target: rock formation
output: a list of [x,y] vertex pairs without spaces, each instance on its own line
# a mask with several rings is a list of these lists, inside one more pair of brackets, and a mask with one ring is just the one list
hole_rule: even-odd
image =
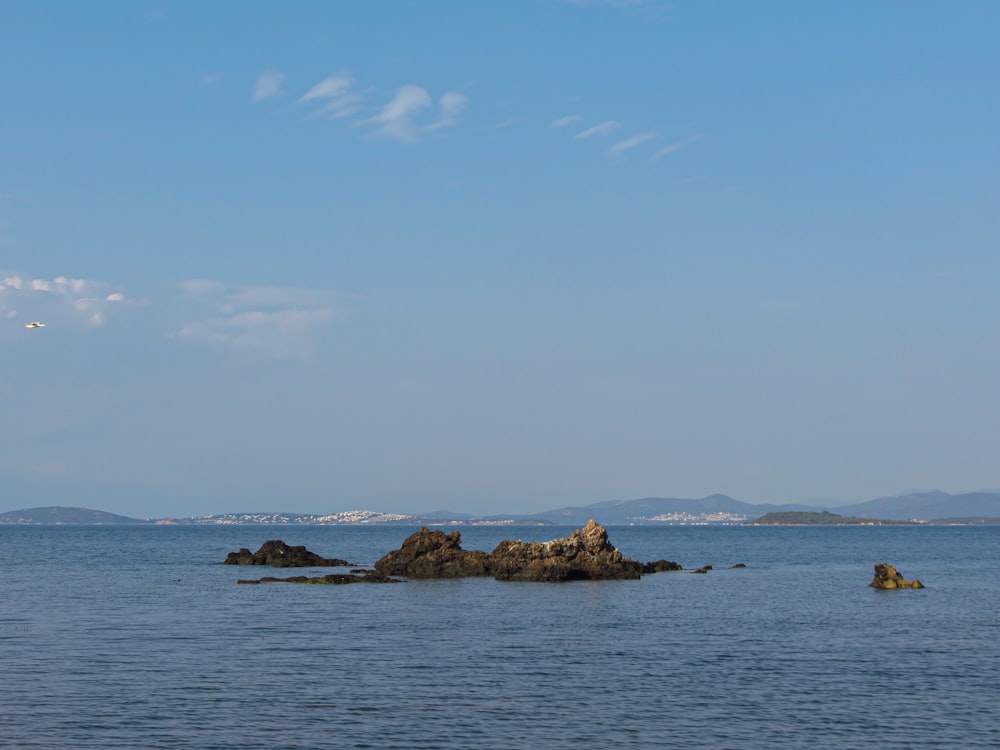
[[[388,576],[404,576],[412,578],[450,578],[492,575],[499,580],[522,581],[556,581],[614,579],[638,579],[642,574],[683,569],[679,564],[668,560],[660,560],[644,564],[625,557],[609,541],[606,529],[592,520],[583,528],[572,532],[570,536],[545,542],[528,542],[503,540],[491,554],[482,551],[462,550],[460,531],[448,533],[423,527],[408,537],[399,549],[388,553],[375,563],[374,570],[353,570],[349,573],[318,577],[265,578],[238,581],[242,583],[282,582],[335,584],[361,582],[394,582]],[[346,561],[321,558],[302,547],[290,547],[277,539],[264,544],[256,554],[244,549],[228,555],[225,564],[268,565],[279,567],[304,566],[348,566]]]
[[663,559],[655,561],[648,562],[642,565],[642,573],[643,575],[667,571],[679,571],[684,569],[679,563]]
[[256,553],[251,553],[249,549],[243,548],[236,552],[229,553],[224,563],[228,565],[269,565],[275,567],[308,567],[312,566],[325,567],[347,566],[351,564],[347,561],[333,558],[324,558],[315,553],[309,551],[303,546],[290,546],[280,540],[269,540],[263,544]]
[[917,579],[910,581],[905,580],[897,571],[895,566],[884,563],[879,563],[874,566],[874,578],[870,586],[881,589],[888,589],[911,588],[917,589],[924,588],[923,584]]
[[643,570],[643,565],[637,561],[626,558],[609,542],[606,530],[591,519],[584,528],[573,532],[570,537],[555,539],[548,542],[527,542],[505,540],[496,547],[492,554],[492,572],[497,580],[524,581],[556,581],[610,579],[639,579]]
[[400,575],[416,578],[444,578],[482,576],[491,575],[491,555],[481,551],[469,551],[461,549],[461,533],[456,530],[449,534],[439,530],[431,531],[425,526],[404,540],[401,548],[385,555],[374,564],[375,570],[382,575]]

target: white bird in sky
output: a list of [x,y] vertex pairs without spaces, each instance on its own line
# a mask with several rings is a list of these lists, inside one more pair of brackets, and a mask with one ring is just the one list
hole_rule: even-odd
[[36,321],[26,323],[24,327],[28,329],[45,327],[44,323]]

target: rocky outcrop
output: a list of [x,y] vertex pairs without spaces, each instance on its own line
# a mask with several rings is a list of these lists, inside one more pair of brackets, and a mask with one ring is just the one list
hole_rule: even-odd
[[349,562],[339,559],[322,557],[315,553],[309,551],[303,546],[290,546],[280,540],[269,540],[263,544],[256,553],[252,553],[246,548],[228,554],[224,564],[231,565],[269,565],[275,567],[326,567],[349,566]]
[[357,583],[397,583],[402,582],[371,571],[367,571],[360,574],[331,574],[317,577],[295,576],[282,578],[276,577],[265,577],[253,580],[247,579],[236,580],[238,584],[281,583],[279,582],[292,583],[330,585],[339,585]]
[[492,554],[492,571],[497,580],[522,581],[558,581],[612,579],[639,579],[643,570],[643,565],[637,561],[626,558],[609,542],[606,530],[591,519],[584,528],[573,532],[569,537],[555,539],[548,542],[527,542],[505,540],[496,547]]
[[897,571],[895,566],[885,563],[879,563],[874,565],[874,578],[870,586],[881,589],[890,589],[911,588],[916,589],[925,588],[919,580],[915,579],[909,581],[904,579]]
[[490,554],[480,551],[462,550],[460,533],[456,530],[449,534],[424,527],[407,538],[399,549],[387,554],[375,563],[375,571],[384,576],[396,575],[417,578],[449,578],[493,575],[497,580],[553,582],[577,580],[638,579],[642,574],[683,569],[677,562],[659,560],[644,564],[625,557],[609,541],[606,529],[592,520],[583,528],[572,532],[570,536],[545,542],[523,542],[519,540],[504,540]]
[[643,575],[667,571],[679,571],[684,569],[679,563],[663,559],[644,563],[641,570]]
[[481,551],[462,550],[460,532],[456,530],[449,534],[439,530],[431,531],[425,526],[404,541],[400,549],[388,553],[375,563],[375,570],[382,575],[399,575],[416,578],[448,578],[482,576],[490,575],[492,568],[490,555]]

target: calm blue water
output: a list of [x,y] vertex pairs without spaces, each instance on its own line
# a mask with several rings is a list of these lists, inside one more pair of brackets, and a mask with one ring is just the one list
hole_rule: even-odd
[[[219,564],[227,552],[275,538],[365,565],[397,546],[412,529],[393,527],[0,527],[0,746],[12,748],[734,748],[1000,748],[1000,528],[943,527],[785,528],[630,527],[608,529],[613,543],[636,560],[673,559],[690,568],[713,563],[710,574],[662,573],[636,581],[553,584],[502,583],[487,579],[351,586],[235,585],[236,578],[272,574],[269,568],[236,568]],[[568,529],[473,528],[462,531],[465,548],[490,550],[504,537],[542,540],[566,534]],[[885,592],[868,588],[874,564],[883,560],[925,583],[926,590]],[[739,561],[748,569],[723,569]]]

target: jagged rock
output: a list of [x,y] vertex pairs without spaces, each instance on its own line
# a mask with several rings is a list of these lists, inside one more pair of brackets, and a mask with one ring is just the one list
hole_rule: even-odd
[[425,526],[404,541],[400,549],[388,553],[375,563],[374,568],[383,575],[399,575],[416,578],[440,578],[485,576],[491,573],[491,555],[481,551],[462,550],[460,532],[456,530],[449,534],[439,530],[431,531]]
[[733,565],[732,564],[731,569],[735,569],[746,568],[746,564],[742,563],[737,563]]
[[713,569],[713,565],[705,565],[700,568],[693,571],[691,573],[700,574],[707,574],[707,572]]
[[679,563],[663,559],[655,561],[648,562],[642,565],[642,573],[643,575],[667,571],[679,571],[684,569]]
[[251,553],[249,549],[243,548],[236,552],[229,553],[224,563],[228,565],[269,565],[275,567],[308,567],[312,566],[325,567],[347,566],[351,564],[347,561],[333,558],[324,558],[315,553],[309,551],[303,546],[290,546],[280,540],[269,540],[263,544],[256,553]]
[[600,579],[639,579],[643,569],[642,563],[624,557],[609,541],[606,530],[591,519],[584,528],[573,532],[570,537],[555,539],[548,542],[527,542],[503,540],[492,553],[493,574],[499,580],[524,581],[558,581]]
[[894,565],[883,563],[879,563],[874,566],[874,578],[870,586],[875,588],[886,589],[912,588],[917,589],[924,588],[923,584],[915,578],[911,581],[906,580],[897,571]]
[[397,583],[402,582],[372,571],[360,575],[346,574],[330,574],[318,577],[294,576],[284,578],[274,577],[265,577],[253,580],[247,579],[236,580],[238,584],[255,584],[280,582],[310,584],[333,585],[339,585],[355,583]]

